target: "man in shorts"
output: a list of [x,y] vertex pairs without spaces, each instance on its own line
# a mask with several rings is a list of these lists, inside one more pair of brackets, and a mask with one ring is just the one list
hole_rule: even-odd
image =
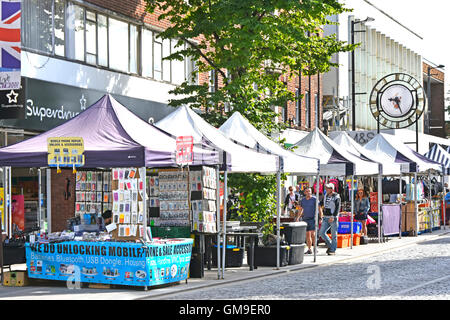
[[[314,243],[315,246],[315,231],[316,223],[315,225],[316,203],[317,199],[312,194],[311,188],[307,188],[303,191],[305,195],[300,202],[299,214],[299,218],[301,217],[303,221],[307,223],[306,236],[306,241],[308,249],[304,254],[312,254],[311,248]],[[319,219],[322,214],[320,206],[319,209]]]

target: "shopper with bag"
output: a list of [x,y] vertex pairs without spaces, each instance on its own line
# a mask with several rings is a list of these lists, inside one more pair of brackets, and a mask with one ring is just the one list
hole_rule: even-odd
[[359,189],[357,192],[355,202],[355,212],[356,210],[354,221],[362,223],[362,228],[361,235],[363,236],[367,236],[367,229],[366,224],[367,226],[368,213],[370,209],[370,202],[365,191],[363,189]]
[[294,190],[292,186],[289,187],[289,192],[286,197],[285,199],[284,206],[284,210],[288,209],[289,215],[292,218],[296,219],[297,217],[298,212],[297,208],[299,204],[300,198],[299,194],[294,193]]
[[[301,220],[307,224],[306,233],[306,241],[308,249],[304,254],[312,254],[311,246],[315,243],[315,229],[316,225],[315,221],[316,209],[316,202],[317,200],[315,196],[312,196],[311,188],[307,188],[303,191],[305,195],[300,202],[299,213],[299,219],[296,221]],[[321,218],[322,212],[319,206],[319,218]]]
[[[338,218],[338,213],[339,215],[341,205],[341,201],[340,197],[338,193],[334,192],[334,184],[330,183],[325,185],[326,193],[323,199],[320,203],[320,206],[323,207],[323,215],[322,224],[319,232],[319,236],[324,240],[328,248],[326,253],[329,255],[335,255],[337,247]],[[331,229],[331,240],[326,234],[329,229]]]

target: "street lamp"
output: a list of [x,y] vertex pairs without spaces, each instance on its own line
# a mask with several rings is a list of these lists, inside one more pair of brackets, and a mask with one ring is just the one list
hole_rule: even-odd
[[[356,97],[355,88],[355,54],[354,50],[352,50],[351,55],[351,69],[352,81],[351,85],[352,89],[352,131],[356,131],[356,111],[355,113],[356,106],[355,95]],[[364,20],[351,20],[351,45],[353,45],[355,40],[354,36],[356,32],[365,32],[365,30],[359,30],[355,31],[355,25],[361,23],[365,23],[374,21],[376,19],[369,17],[368,17]]]
[[428,104],[427,117],[427,128],[426,133],[431,134],[431,70],[436,69],[444,68],[445,66],[441,64],[435,67],[429,66],[427,68],[427,100]]

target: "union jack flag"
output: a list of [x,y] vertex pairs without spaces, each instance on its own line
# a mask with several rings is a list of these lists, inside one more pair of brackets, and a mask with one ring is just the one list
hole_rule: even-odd
[[21,62],[20,58],[21,52],[21,1],[1,1],[0,12],[1,16],[0,31],[0,37],[1,59],[0,71],[13,71],[20,70],[21,66]]

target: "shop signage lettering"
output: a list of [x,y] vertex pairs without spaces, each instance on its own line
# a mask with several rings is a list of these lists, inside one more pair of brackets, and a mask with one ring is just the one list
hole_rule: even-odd
[[166,245],[149,247],[147,246],[137,247],[107,246],[77,244],[49,243],[37,243],[35,244],[30,244],[30,248],[31,252],[59,254],[84,255],[109,256],[116,257],[134,257],[138,258],[143,257],[157,257],[171,255],[191,253],[192,249],[192,244]]
[[79,112],[71,111],[64,110],[64,106],[62,104],[59,108],[42,107],[34,105],[34,101],[31,99],[27,99],[26,104],[26,117],[38,117],[42,123],[44,118],[56,119],[63,120],[67,120],[72,118],[79,114]]
[[191,257],[193,239],[181,239],[171,243],[148,244],[104,242],[100,243],[76,241],[57,243],[26,243],[26,256],[28,273],[29,277],[34,278],[60,280],[67,280],[74,275],[79,281],[86,282],[116,284],[140,286],[158,285],[187,279]]

